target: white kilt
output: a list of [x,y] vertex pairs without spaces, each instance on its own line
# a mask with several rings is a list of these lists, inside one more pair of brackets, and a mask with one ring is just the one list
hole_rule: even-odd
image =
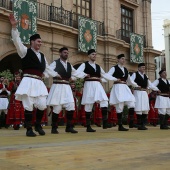
[[155,108],[167,108],[165,109],[170,108],[170,98],[168,97],[158,96],[156,97]]
[[8,107],[9,102],[7,98],[0,98],[0,110],[6,110]]
[[108,98],[103,88],[103,87],[100,82],[96,81],[85,81],[83,91],[83,95],[81,104],[84,105],[88,104],[92,104],[96,102],[107,101],[108,101]]
[[43,82],[43,81],[33,78],[27,77],[23,77],[23,78],[15,94],[16,97],[14,98],[17,100],[22,101],[22,96],[25,95],[29,97],[33,97],[46,96],[48,95],[48,92],[46,87],[44,83]]
[[72,91],[70,85],[64,84],[52,84],[47,100],[47,105],[51,106],[62,105],[69,103],[74,103],[74,100]]
[[149,100],[147,92],[145,91],[134,90],[134,93],[133,93],[135,97],[136,102],[135,103],[135,111],[149,111],[150,109],[149,104]]
[[109,102],[112,105],[118,104],[123,102],[127,102],[132,101],[130,102],[135,102],[135,98],[130,89],[126,84],[117,84],[113,85],[113,86],[111,90]]

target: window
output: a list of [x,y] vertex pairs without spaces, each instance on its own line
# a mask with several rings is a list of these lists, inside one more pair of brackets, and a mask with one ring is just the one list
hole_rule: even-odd
[[91,15],[91,0],[74,0],[73,3],[73,12],[77,14],[84,15],[82,16],[89,17],[90,19]]
[[121,6],[121,27],[122,37],[130,37],[130,33],[133,32],[133,10],[130,9],[123,6]]

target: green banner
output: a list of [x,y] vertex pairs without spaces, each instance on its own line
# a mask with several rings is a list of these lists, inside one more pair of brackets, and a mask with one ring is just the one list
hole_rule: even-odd
[[24,44],[28,44],[30,43],[29,39],[31,35],[35,34],[37,31],[37,1],[35,0],[15,0],[14,3],[13,7],[14,11],[14,15],[15,17],[18,21],[18,25],[17,27],[20,34],[21,39]]
[[136,34],[134,33],[130,33],[130,61],[134,63],[140,63],[144,62],[143,52],[144,48],[144,39],[143,35]]
[[78,19],[79,23],[78,21],[79,30],[78,45],[78,50],[83,52],[87,52],[90,49],[95,49],[96,51],[97,45],[97,23],[94,21],[90,19],[79,16]]

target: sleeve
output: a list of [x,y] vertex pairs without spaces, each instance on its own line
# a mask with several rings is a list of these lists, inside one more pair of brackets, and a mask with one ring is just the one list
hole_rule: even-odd
[[105,79],[107,79],[105,81],[103,81],[101,82],[106,82],[106,81],[107,80],[115,81],[117,81],[117,78],[116,78],[109,74],[104,72],[104,71],[100,66],[101,72],[101,77]]
[[148,88],[154,90],[155,91],[159,91],[159,90],[154,84],[153,85],[149,79],[148,80]]
[[155,80],[152,84],[152,86],[157,87],[159,83],[159,80]]
[[112,76],[113,75],[115,71],[115,67],[113,67],[109,70],[108,74]]
[[85,63],[82,63],[77,70],[78,71],[83,72],[85,69]]
[[24,58],[27,52],[27,47],[23,45],[23,42],[22,44],[21,40],[19,36],[19,33],[17,29],[12,29],[11,33],[13,42],[17,50],[18,55],[22,58]]
[[54,70],[56,66],[56,62],[55,61],[49,65],[48,64],[47,60],[46,59],[45,57],[46,67],[46,68],[44,72],[43,71],[44,76],[48,78],[49,76],[49,75],[53,77],[55,77],[59,74],[55,71]]
[[8,90],[11,91],[12,91],[12,90],[14,83],[12,82],[11,81],[8,87]]
[[131,77],[131,81],[132,79],[134,81],[136,78],[136,73],[133,73]]
[[6,90],[6,91],[8,94],[9,96],[11,94],[10,91]]
[[[71,66],[72,70],[71,76],[72,74],[73,77],[80,78],[84,78],[88,75],[82,71],[84,71],[85,70],[81,71],[81,69],[76,70],[76,68],[75,70],[73,66]],[[80,65],[80,67],[81,67],[81,66]]]
[[128,73],[128,77],[127,81],[128,85],[132,85],[134,87],[138,87],[137,83],[134,82],[134,79],[133,81]]

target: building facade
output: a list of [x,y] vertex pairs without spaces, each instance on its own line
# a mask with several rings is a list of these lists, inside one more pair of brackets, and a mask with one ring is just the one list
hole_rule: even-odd
[[164,32],[165,46],[165,52],[166,64],[167,78],[170,79],[170,20],[165,20],[164,23],[163,28],[164,26]]
[[166,69],[166,64],[165,51],[163,50],[160,56],[155,57],[155,62],[156,66],[155,77],[157,79],[160,77],[159,72],[161,69]]
[[[98,34],[97,39],[97,63],[107,72],[117,61],[116,56],[121,53],[124,53],[126,57],[126,67],[132,72],[137,70],[137,64],[133,63],[130,63],[130,39],[129,37],[131,32],[137,33],[145,36],[144,53],[144,60],[147,68],[146,72],[153,81],[155,77],[155,63],[154,58],[160,55],[161,52],[153,49],[152,42],[151,13],[151,0],[47,0],[49,1],[42,0],[38,0],[38,33],[42,36],[43,44],[41,50],[45,55],[49,63],[59,58],[59,49],[64,46],[69,47],[69,60],[73,66],[77,66],[88,59],[86,54],[78,51],[78,15],[82,15],[97,21]],[[11,28],[8,17],[12,9],[12,0],[0,0],[0,72],[4,69],[8,68],[13,72],[20,67],[21,67],[18,55],[10,37]],[[112,84],[111,82],[104,86],[108,90]],[[50,86],[52,80],[48,80],[47,85]]]

